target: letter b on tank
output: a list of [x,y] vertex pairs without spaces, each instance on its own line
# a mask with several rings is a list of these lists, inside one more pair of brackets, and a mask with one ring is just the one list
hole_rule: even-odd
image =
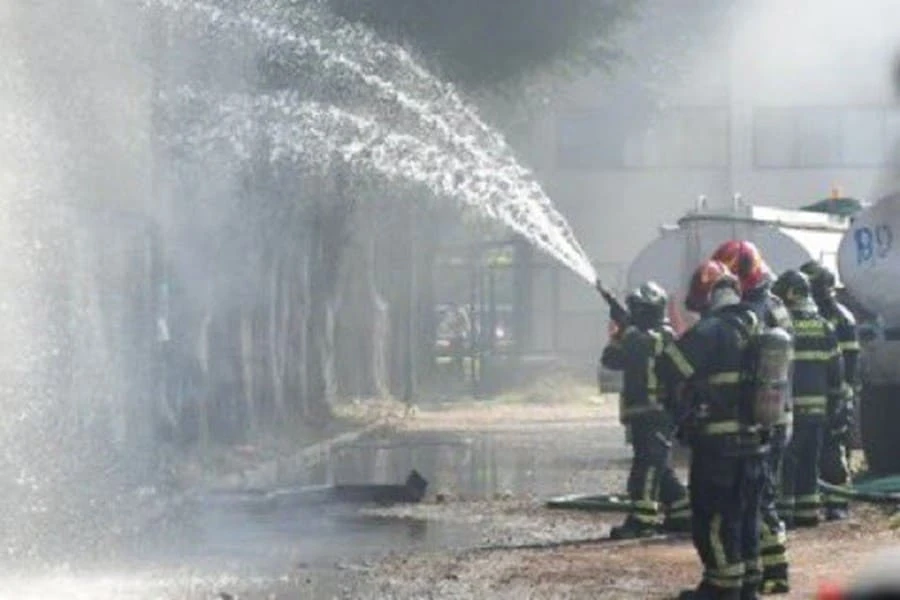
[[893,241],[893,233],[890,226],[881,224],[873,227],[861,227],[854,232],[854,239],[856,248],[857,264],[861,265],[865,264],[874,265],[878,260],[886,258],[892,247]]

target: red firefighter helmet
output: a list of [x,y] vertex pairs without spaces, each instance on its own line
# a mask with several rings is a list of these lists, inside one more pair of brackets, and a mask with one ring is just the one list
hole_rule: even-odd
[[685,307],[692,312],[701,313],[709,306],[713,289],[724,279],[733,280],[736,291],[740,286],[736,277],[724,263],[714,260],[709,260],[700,264],[694,272],[691,279],[688,292],[685,301]]
[[710,259],[724,264],[739,279],[742,295],[758,287],[767,281],[771,280],[771,271],[754,243],[744,240],[731,240],[720,245]]

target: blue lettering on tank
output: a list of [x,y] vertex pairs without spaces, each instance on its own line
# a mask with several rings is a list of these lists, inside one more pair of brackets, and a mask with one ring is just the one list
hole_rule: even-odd
[[885,259],[891,251],[893,243],[893,233],[890,226],[882,224],[874,227],[860,227],[854,233],[854,240],[856,245],[857,259],[857,264],[861,265],[864,264],[874,265],[878,259]]
[[881,225],[875,228],[875,233],[877,253],[879,258],[885,258],[892,248],[893,236],[891,228],[886,225]]
[[857,259],[857,264],[860,265],[871,261],[873,254],[873,237],[872,230],[868,227],[861,227],[854,232],[854,239],[856,243]]

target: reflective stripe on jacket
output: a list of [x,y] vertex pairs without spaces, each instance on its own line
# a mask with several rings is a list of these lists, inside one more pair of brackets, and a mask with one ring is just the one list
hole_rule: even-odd
[[842,357],[832,325],[815,312],[805,311],[792,311],[791,315],[794,327],[794,366],[792,387],[795,418],[824,418],[830,414],[829,399],[843,397],[843,374]]

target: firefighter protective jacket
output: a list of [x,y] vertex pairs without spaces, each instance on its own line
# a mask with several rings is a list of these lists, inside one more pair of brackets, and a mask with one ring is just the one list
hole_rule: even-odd
[[605,348],[601,358],[602,365],[607,369],[623,371],[623,390],[621,396],[620,419],[624,424],[639,415],[664,410],[664,389],[660,384],[657,374],[657,362],[665,347],[674,337],[674,332],[669,326],[664,325],[659,327],[645,330],[634,326],[628,326],[619,339],[613,339]]
[[839,402],[843,399],[843,361],[834,330],[830,323],[813,310],[795,310],[791,312],[794,329],[793,398],[795,419],[823,420],[834,415]]
[[753,455],[766,451],[767,433],[749,423],[743,414],[742,370],[744,366],[744,351],[749,334],[760,324],[752,308],[742,303],[711,311],[699,321],[678,340],[669,344],[660,360],[659,373],[665,385],[671,389],[684,382],[690,390],[681,396],[688,399],[691,406],[681,408],[679,421],[686,424],[688,437],[692,446],[724,455]]
[[857,369],[860,346],[855,318],[851,312],[842,304],[833,298],[830,299],[819,306],[820,315],[826,319],[833,327],[842,354],[845,380],[852,389],[858,385],[858,373]]

